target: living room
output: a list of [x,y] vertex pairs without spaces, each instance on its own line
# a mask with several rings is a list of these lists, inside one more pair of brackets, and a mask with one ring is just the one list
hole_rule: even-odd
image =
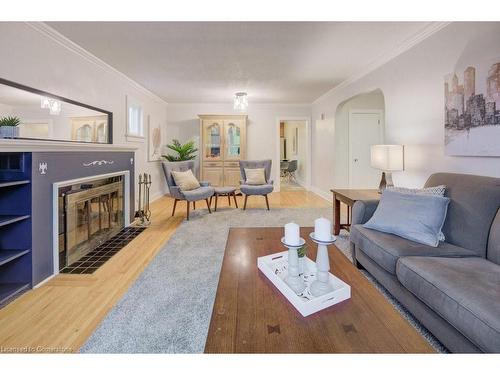
[[[5,53],[0,60],[0,350],[6,363],[36,352],[55,358],[91,358],[90,365],[120,365],[114,356],[95,357],[78,354],[125,354],[123,365],[152,367],[140,354],[161,354],[153,363],[188,365],[180,354],[190,354],[201,370],[207,357],[219,362],[228,357],[201,354],[330,354],[333,361],[355,353],[351,360],[369,364],[367,354],[403,354],[408,363],[433,352],[431,366],[446,366],[450,353],[496,355],[456,356],[465,366],[497,366],[500,347],[500,23],[478,10],[466,16],[458,5],[456,17],[429,5],[433,11],[412,18],[405,9],[390,18],[357,17],[348,11],[344,18],[330,20],[295,7],[290,17],[259,18],[259,4],[249,19],[203,6],[198,16],[188,16],[186,5],[175,19],[160,19],[153,14],[114,14],[104,5],[102,17],[63,8],[60,16],[52,17],[37,5],[37,16],[21,15],[14,5],[0,21],[0,45]],[[301,356],[304,362],[285,364],[295,369],[316,366],[314,356]],[[291,357],[271,356],[270,365],[280,366]]]

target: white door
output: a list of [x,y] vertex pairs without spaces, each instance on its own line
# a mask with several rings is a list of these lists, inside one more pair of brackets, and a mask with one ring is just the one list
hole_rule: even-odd
[[351,111],[349,114],[349,182],[350,188],[359,189],[370,189],[378,187],[380,180],[381,171],[372,168],[370,164],[370,146],[383,143],[382,113],[378,111],[370,112],[359,111],[361,112]]

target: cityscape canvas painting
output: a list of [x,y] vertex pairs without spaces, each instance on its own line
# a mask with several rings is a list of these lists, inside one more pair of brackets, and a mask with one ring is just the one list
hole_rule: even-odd
[[470,65],[461,71],[456,71],[445,78],[445,151],[447,155],[478,156],[500,156],[500,57],[494,63]]

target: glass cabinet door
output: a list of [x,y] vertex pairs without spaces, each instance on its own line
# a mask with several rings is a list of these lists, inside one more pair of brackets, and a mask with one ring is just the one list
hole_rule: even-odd
[[224,123],[225,141],[225,159],[228,160],[235,159],[237,160],[241,158],[241,149],[243,133],[241,124],[235,121],[229,121]]
[[221,158],[222,139],[221,138],[222,129],[222,125],[217,122],[204,122],[203,131],[204,131],[203,138],[204,145],[203,146],[203,156],[205,160],[217,160]]

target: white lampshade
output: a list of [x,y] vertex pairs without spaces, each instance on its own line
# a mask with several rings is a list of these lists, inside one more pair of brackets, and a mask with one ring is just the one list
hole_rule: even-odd
[[404,168],[404,149],[403,145],[372,145],[371,148],[371,167],[385,171],[402,171]]

